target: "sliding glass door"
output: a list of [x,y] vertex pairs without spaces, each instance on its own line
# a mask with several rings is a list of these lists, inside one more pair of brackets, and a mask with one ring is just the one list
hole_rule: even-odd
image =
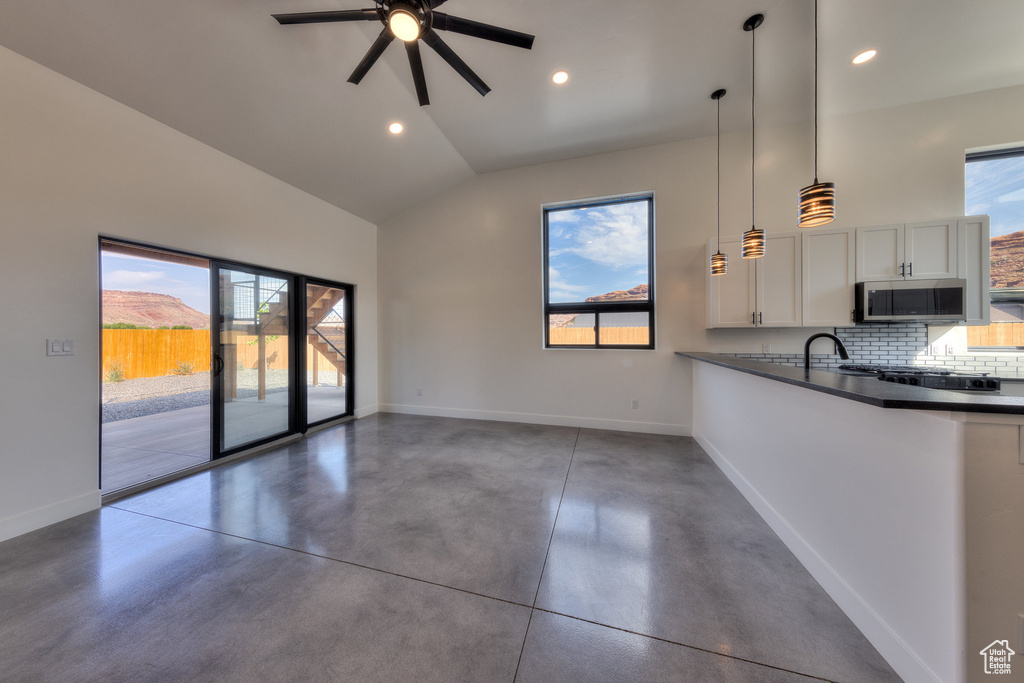
[[305,304],[305,352],[306,382],[304,388],[307,426],[352,414],[353,388],[350,375],[352,347],[350,329],[352,303],[351,286],[307,279],[304,286]]
[[298,346],[295,342],[295,277],[285,273],[215,262],[212,274],[215,282],[214,373],[213,430],[215,453],[218,457],[297,431],[295,370],[298,366]]

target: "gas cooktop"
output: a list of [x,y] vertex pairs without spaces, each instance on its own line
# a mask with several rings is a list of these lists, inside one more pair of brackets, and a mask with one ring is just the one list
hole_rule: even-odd
[[1001,388],[999,378],[988,377],[988,373],[965,373],[923,366],[878,365],[865,364],[845,364],[838,367],[843,370],[876,375],[879,380],[913,386],[963,391],[977,391],[998,392]]

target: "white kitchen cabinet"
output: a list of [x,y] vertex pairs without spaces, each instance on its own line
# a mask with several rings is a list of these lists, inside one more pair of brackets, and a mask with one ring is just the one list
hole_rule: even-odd
[[957,220],[951,218],[925,222],[909,223],[905,225],[905,254],[906,266],[905,279],[936,279],[957,277]]
[[802,234],[802,324],[806,327],[840,327],[849,325],[853,322],[855,270],[855,231],[850,229],[805,230]]
[[904,260],[904,226],[899,224],[862,227],[856,229],[856,281],[876,281],[900,279],[902,275],[901,271]]
[[[766,252],[763,258],[746,260],[741,258],[741,237],[730,237],[721,239],[721,251],[729,256],[728,274],[717,276],[708,275],[707,328],[746,327],[796,327],[802,324],[800,275],[801,261],[800,233],[788,233],[773,235],[769,233],[766,239]],[[713,240],[708,247],[708,258],[716,250]]]
[[957,277],[957,219],[940,219],[942,220],[856,228],[856,281],[874,281],[904,279],[936,279]]
[[990,264],[990,223],[987,215],[965,217],[957,219],[957,271],[960,277],[967,280],[967,325],[988,325],[991,321],[990,290],[991,285]]

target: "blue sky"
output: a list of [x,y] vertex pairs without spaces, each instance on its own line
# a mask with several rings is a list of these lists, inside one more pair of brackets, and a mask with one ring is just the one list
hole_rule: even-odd
[[640,284],[648,284],[648,203],[645,199],[634,202],[587,208],[572,208],[548,211],[549,265],[549,302],[554,303],[568,303],[581,302],[587,298],[618,290],[628,290]]
[[986,214],[990,216],[991,237],[1024,231],[1024,156],[967,163],[965,173],[966,199],[966,215]]
[[204,314],[209,314],[209,269],[105,252],[101,252],[102,274],[102,288],[112,290],[156,292],[179,298],[187,305]]

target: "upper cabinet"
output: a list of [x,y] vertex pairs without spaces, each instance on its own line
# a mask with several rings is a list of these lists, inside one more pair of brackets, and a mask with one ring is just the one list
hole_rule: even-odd
[[[746,261],[740,258],[740,237],[722,238],[721,250],[731,256],[728,275],[707,276],[707,327],[839,327],[853,324],[855,282],[912,279],[961,278],[967,280],[968,324],[988,324],[990,316],[989,219],[985,215],[909,223],[844,229],[814,229],[788,233],[768,233],[765,257]],[[715,249],[714,240],[708,244],[708,258]]]
[[803,327],[833,327],[850,325],[853,319],[855,272],[855,244],[854,231],[847,229],[818,229],[802,231],[802,289]]
[[957,277],[957,219],[856,228],[857,249],[856,268],[856,282],[904,279],[933,279]]
[[[755,327],[797,327],[802,325],[800,274],[801,262],[801,242],[799,233],[768,234],[766,242],[766,254],[763,258],[746,260],[740,257],[741,241],[739,237],[722,238],[720,249],[731,257],[727,274],[716,276],[709,276],[706,326],[719,328],[730,327],[748,328]],[[713,240],[708,246],[708,256],[716,250]]]
[[964,217],[957,219],[957,276],[967,281],[967,316],[969,325],[989,325],[991,320],[990,289],[991,285],[990,264],[990,224],[988,215]]

